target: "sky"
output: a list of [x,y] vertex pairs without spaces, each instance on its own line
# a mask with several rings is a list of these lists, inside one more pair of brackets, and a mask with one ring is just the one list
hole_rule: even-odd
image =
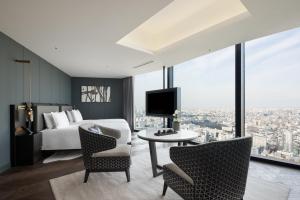
[[[245,84],[246,94],[246,108],[275,108],[300,107],[300,28],[296,28],[291,30],[246,42],[246,63],[245,74],[246,80]],[[234,109],[234,45],[227,48],[196,58],[174,66],[174,83],[175,87],[181,87],[181,91],[182,109],[209,109],[213,108],[220,109]],[[162,70],[135,76],[135,102],[136,108],[145,108],[145,90],[162,89]]]

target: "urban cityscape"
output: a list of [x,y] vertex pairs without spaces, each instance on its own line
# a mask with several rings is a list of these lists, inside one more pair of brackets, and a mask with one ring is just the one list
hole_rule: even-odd
[[[247,109],[246,112],[245,135],[253,137],[252,155],[260,156],[268,158],[300,164],[300,108],[298,109],[287,108],[269,109],[255,108],[257,109]],[[199,133],[198,143],[202,143],[233,138],[235,134],[234,111],[223,109],[196,109],[192,110],[182,110],[181,115],[181,129],[188,129]],[[147,127],[153,127],[158,128],[163,127],[163,119],[158,117],[151,117],[145,116],[145,111],[142,109],[135,109],[135,125],[136,129],[141,129]]]

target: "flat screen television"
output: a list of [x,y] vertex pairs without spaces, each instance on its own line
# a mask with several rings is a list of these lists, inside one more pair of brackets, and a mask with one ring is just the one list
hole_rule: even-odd
[[170,117],[174,114],[175,110],[180,110],[180,105],[181,101],[180,96],[181,95],[180,88],[168,88],[170,89],[155,90],[146,92],[146,114],[147,116]]

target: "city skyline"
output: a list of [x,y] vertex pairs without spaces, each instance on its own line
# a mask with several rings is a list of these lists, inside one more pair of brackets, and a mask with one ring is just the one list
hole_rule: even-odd
[[[250,41],[246,43],[246,108],[300,108],[300,95],[295,88],[300,85],[300,80],[297,75],[300,73],[300,65],[298,62],[300,54],[300,28],[295,29]],[[227,48],[202,56],[174,66],[174,83],[175,87],[181,87],[182,93],[182,109],[199,109],[203,108],[222,109],[234,109],[234,47],[232,46]],[[153,72],[145,74],[137,75],[135,78],[136,83],[135,90],[135,102],[136,108],[140,108],[144,107],[145,101],[145,90],[162,89],[162,70]]]
[[[276,109],[267,111],[263,109],[255,109],[246,111],[245,135],[253,137],[253,144],[251,154],[257,156],[261,156],[267,158],[276,159],[281,161],[283,160],[294,163],[300,164],[300,109]],[[200,110],[186,111],[182,112],[181,116],[180,125],[181,129],[187,129],[197,132],[199,135],[196,142],[204,143],[222,140],[227,140],[235,137],[235,128],[234,111],[209,110],[199,109]],[[138,129],[143,129],[148,127],[157,128],[163,127],[163,123],[162,118],[149,117],[145,116],[145,112],[142,110],[136,110],[135,127]]]

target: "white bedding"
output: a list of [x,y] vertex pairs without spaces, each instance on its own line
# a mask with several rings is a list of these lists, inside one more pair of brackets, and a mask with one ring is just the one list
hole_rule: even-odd
[[117,140],[117,144],[125,144],[131,141],[131,131],[127,122],[123,119],[102,119],[100,120],[84,120],[80,122],[72,124],[68,127],[59,129],[46,129],[42,131],[42,150],[58,150],[77,149],[81,149],[78,127],[83,124],[89,123],[96,124],[107,127],[117,129],[121,131],[121,137]]

